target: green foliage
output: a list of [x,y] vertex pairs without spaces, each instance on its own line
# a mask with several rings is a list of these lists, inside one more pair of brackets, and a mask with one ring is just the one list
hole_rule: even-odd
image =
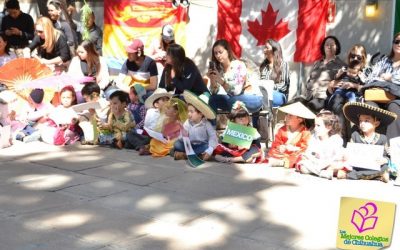
[[89,38],[89,34],[88,21],[93,12],[88,3],[84,0],[84,4],[82,8],[81,9],[81,15],[82,33],[82,39],[84,40],[88,40]]

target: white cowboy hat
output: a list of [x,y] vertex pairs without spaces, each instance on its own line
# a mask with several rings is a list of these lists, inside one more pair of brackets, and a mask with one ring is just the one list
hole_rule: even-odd
[[208,119],[212,119],[211,120],[216,118],[216,114],[215,113],[207,103],[206,103],[196,95],[190,91],[184,89],[183,96],[186,102],[187,103],[192,105],[199,111]]
[[168,93],[166,89],[162,88],[157,88],[153,93],[152,95],[148,97],[145,101],[145,106],[147,109],[152,108],[153,108],[153,103],[158,99],[162,97],[166,97],[170,98],[172,97],[172,93]]

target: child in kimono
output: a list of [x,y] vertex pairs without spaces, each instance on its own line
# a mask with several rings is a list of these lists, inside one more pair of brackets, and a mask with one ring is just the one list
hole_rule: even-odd
[[306,150],[311,134],[305,123],[305,119],[314,119],[316,115],[300,102],[296,102],[294,103],[280,107],[279,110],[286,113],[285,120],[285,125],[279,129],[271,146],[268,152],[268,156],[267,161],[270,166],[277,167],[293,168],[299,156]]

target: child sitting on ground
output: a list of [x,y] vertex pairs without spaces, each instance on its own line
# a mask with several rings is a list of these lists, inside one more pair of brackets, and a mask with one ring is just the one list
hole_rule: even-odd
[[82,128],[84,136],[84,140],[81,141],[83,145],[97,144],[98,140],[97,135],[98,127],[101,123],[105,123],[107,121],[109,110],[109,102],[105,99],[100,97],[100,87],[95,83],[88,83],[82,88],[81,93],[86,103],[97,102],[100,104],[100,108],[96,109],[90,109],[86,112],[80,114],[79,119],[79,126]]
[[344,165],[343,156],[343,140],[341,136],[341,127],[337,116],[330,111],[323,110],[315,117],[315,123],[314,132],[308,144],[306,151],[300,157],[298,163],[295,164],[296,170],[303,174],[313,174],[323,178],[331,179],[337,175],[338,171],[343,169]]
[[187,120],[187,108],[184,102],[177,98],[171,98],[171,100],[166,104],[164,109],[165,115],[165,119],[160,119],[158,125],[157,123],[156,131],[161,131],[162,135],[168,140],[164,143],[154,138],[151,139],[150,144],[149,152],[155,157],[160,157],[168,155],[173,147],[175,142],[181,134],[182,127],[182,123]]
[[49,103],[44,102],[44,89],[35,89],[31,91],[31,92],[28,98],[28,102],[30,106],[30,109],[27,114],[27,126],[16,135],[16,139],[25,142],[37,141],[41,138],[40,129],[47,120],[47,117],[54,107]]
[[43,141],[50,144],[59,145],[65,145],[72,144],[80,139],[82,131],[78,125],[78,115],[71,107],[77,104],[77,99],[75,89],[71,86],[67,86],[60,90],[60,97],[61,105],[57,106],[49,115],[49,119],[47,120],[46,125],[41,131],[41,137]]
[[293,168],[296,161],[300,154],[301,154],[306,150],[311,134],[305,124],[305,119],[314,119],[316,115],[300,102],[296,102],[294,103],[280,107],[279,110],[286,113],[285,120],[285,125],[279,129],[272,144],[270,149],[269,149],[267,161],[270,165],[270,166],[277,167]]
[[[249,149],[243,148],[238,146],[225,143],[219,143],[214,152],[216,161],[228,163],[240,163],[238,162],[247,163],[251,163],[260,162],[262,159],[261,147],[259,139],[253,140]],[[232,106],[232,110],[229,116],[231,122],[245,126],[251,127],[251,118],[249,113],[244,103],[237,100]]]
[[395,113],[382,109],[376,104],[372,102],[364,103],[355,102],[353,103],[346,103],[343,108],[344,116],[350,121],[358,126],[359,130],[352,133],[350,142],[377,145],[381,145],[385,146],[384,155],[376,161],[381,165],[381,170],[372,170],[353,167],[351,171],[344,175],[348,179],[363,179],[365,180],[378,179],[386,183],[389,181],[388,163],[389,157],[387,149],[388,145],[387,139],[385,135],[377,133],[376,130],[379,126],[385,127],[395,120],[397,116]]
[[[172,94],[167,92],[164,88],[157,88],[152,95],[147,98],[145,102],[145,106],[147,109],[145,118],[144,123],[144,127],[151,130],[156,131],[157,127],[157,123],[161,120],[163,120],[165,116],[162,111],[164,109],[164,105],[167,104],[172,96]],[[150,145],[149,145],[151,138],[145,130],[140,134],[141,131],[136,130],[137,133],[130,133],[127,135],[127,139],[133,149],[139,150],[139,155],[149,155],[150,153],[149,151]],[[161,132],[160,130],[156,132]]]
[[[201,159],[206,161],[211,159],[212,154],[214,150],[218,144],[218,139],[215,130],[211,124],[207,119],[212,120],[216,118],[214,111],[204,102],[198,97],[190,91],[185,90],[183,93],[183,97],[188,105],[188,119],[183,123],[184,132],[189,138],[192,147],[195,154],[198,155]],[[184,145],[183,139],[178,139],[174,145],[174,159],[179,160],[186,159],[187,157]]]
[[124,92],[119,90],[114,92],[110,96],[110,112],[107,123],[101,123],[99,127],[100,129],[99,139],[99,143],[103,145],[109,145],[109,144],[121,150],[124,146],[126,135],[126,133],[132,129],[135,125],[134,121],[132,120],[130,112],[126,110],[127,100],[128,102],[128,95]]

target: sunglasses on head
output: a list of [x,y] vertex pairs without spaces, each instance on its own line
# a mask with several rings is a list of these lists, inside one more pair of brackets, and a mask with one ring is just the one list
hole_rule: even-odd
[[395,40],[394,39],[393,44],[399,45],[400,44],[400,40]]
[[361,61],[362,60],[362,56],[360,55],[355,54],[351,53],[350,54],[350,58],[354,59],[358,59],[356,60]]

